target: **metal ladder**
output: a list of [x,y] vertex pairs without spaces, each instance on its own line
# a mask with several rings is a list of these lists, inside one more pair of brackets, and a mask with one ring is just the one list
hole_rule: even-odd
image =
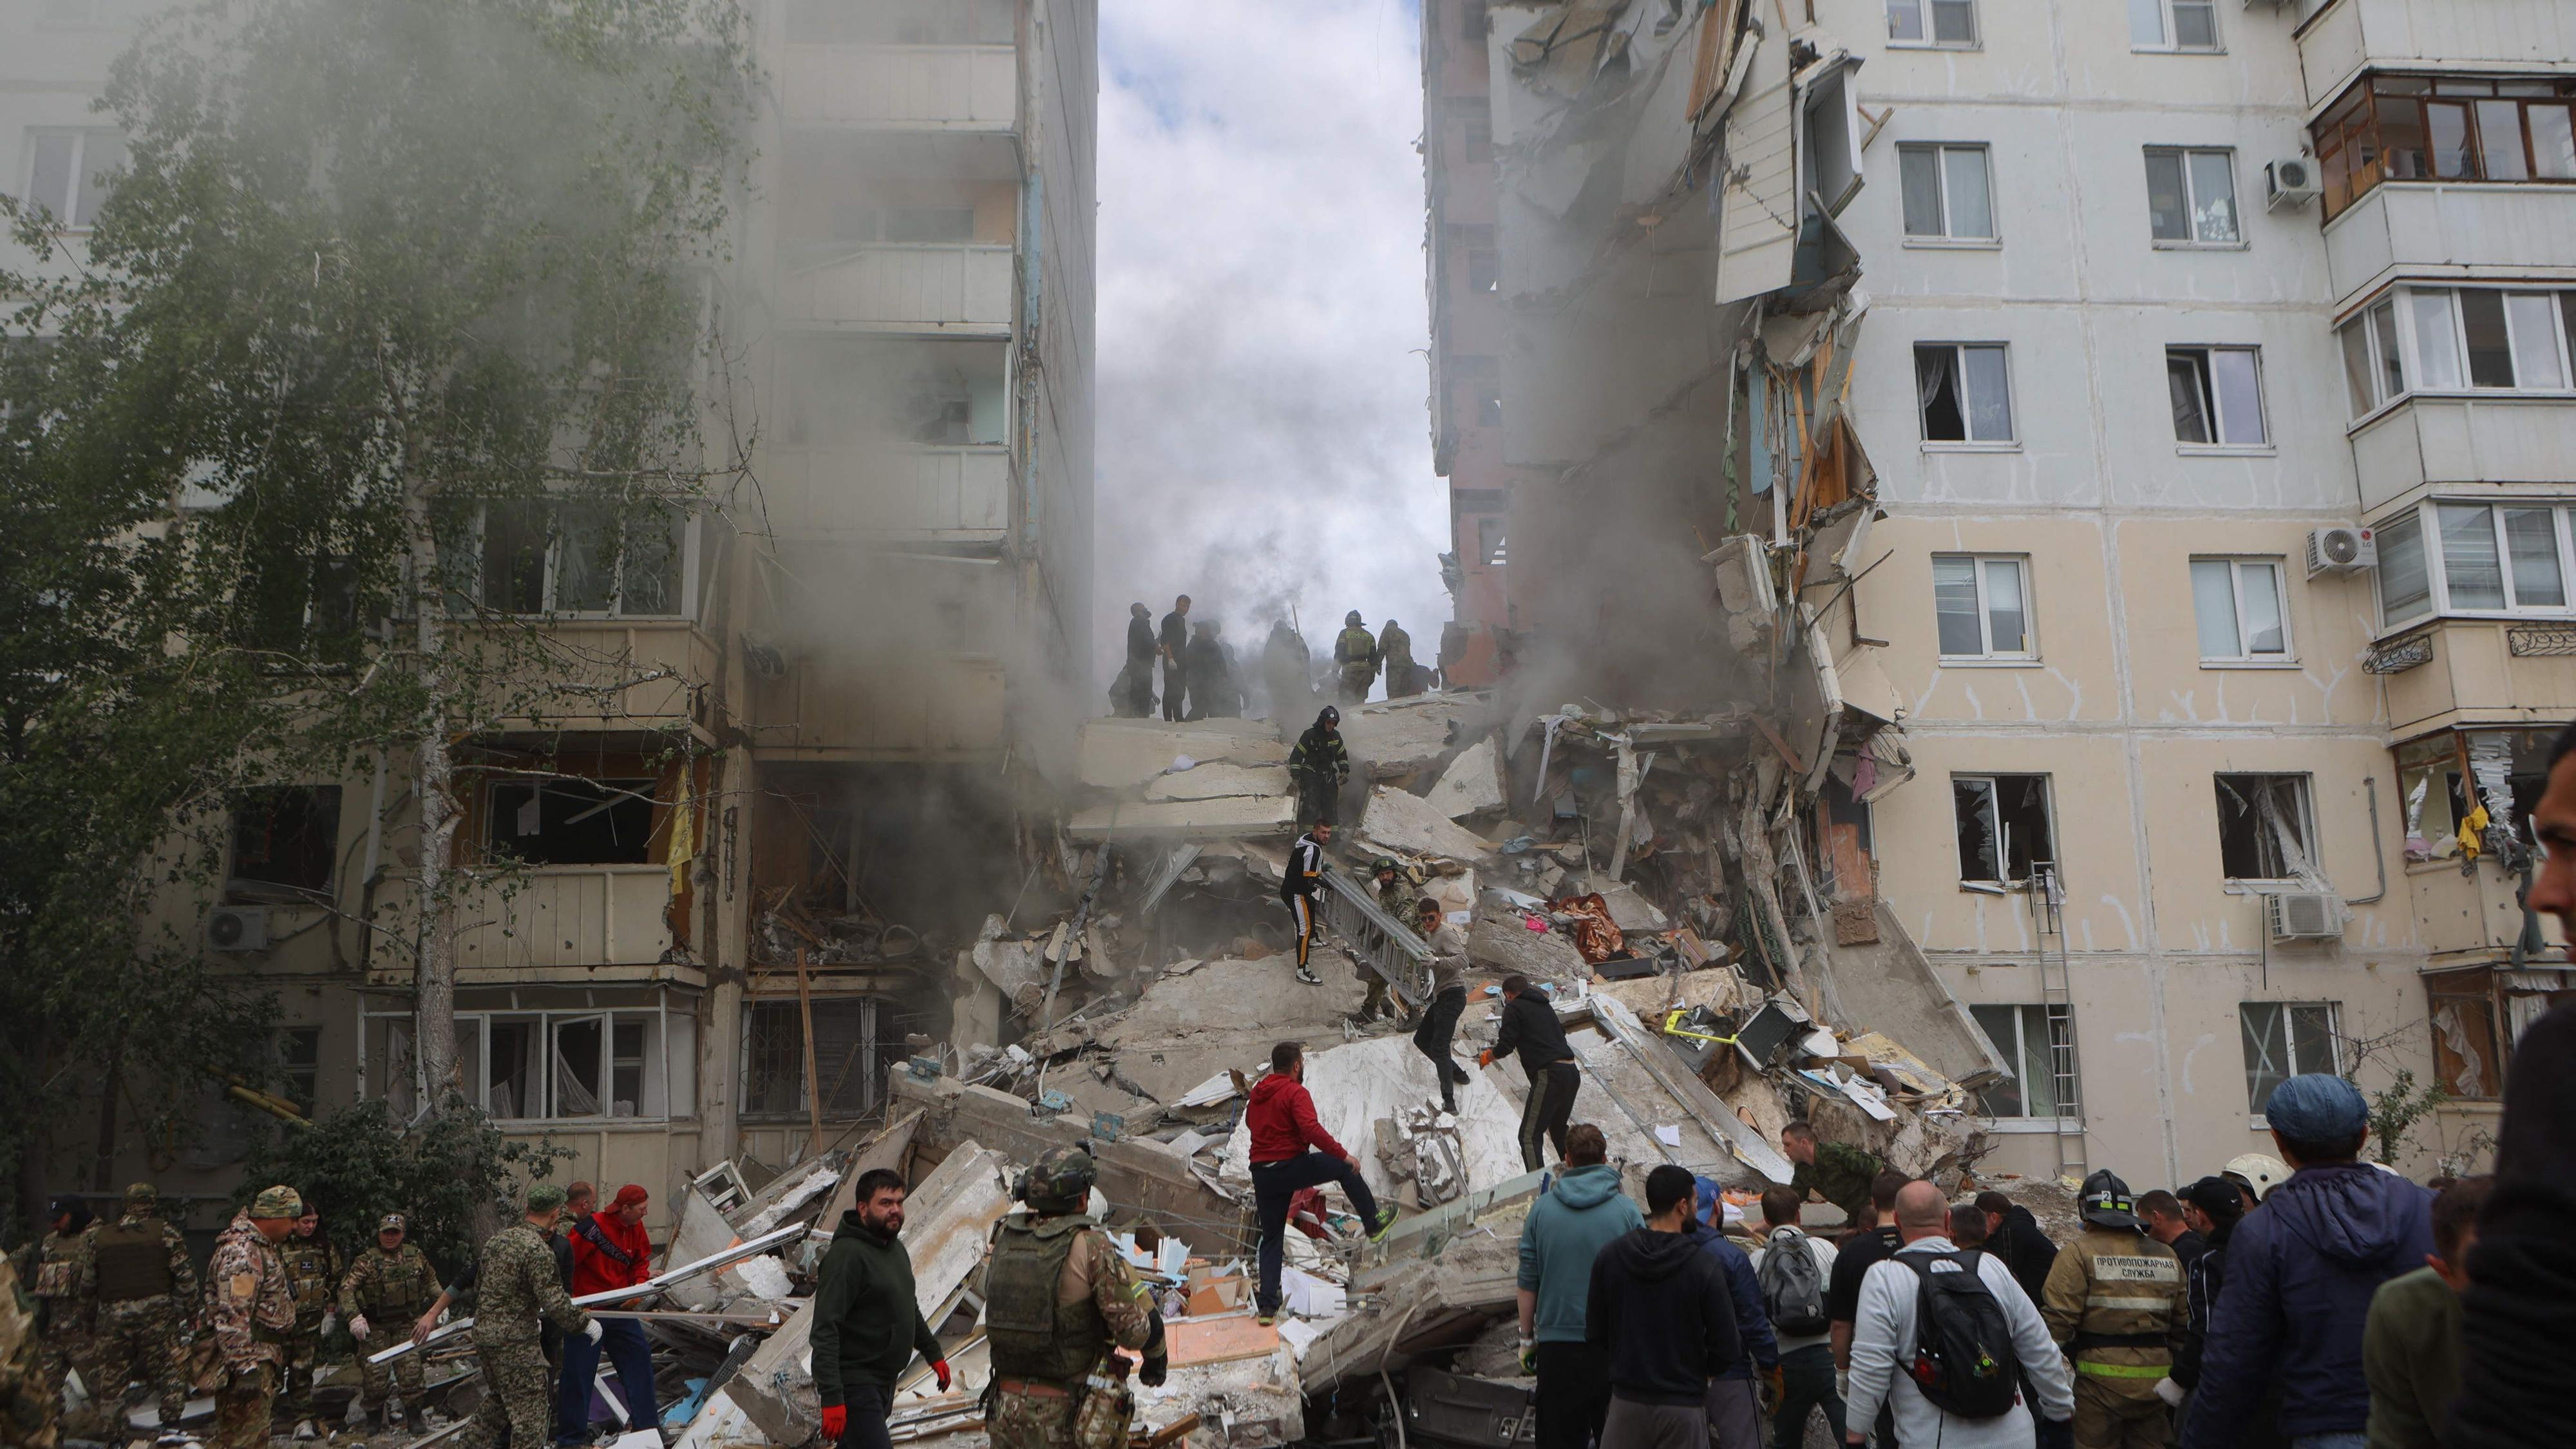
[[2057,1174],[2062,1181],[2080,1182],[2089,1172],[2085,1120],[2079,1075],[2076,1027],[2071,998],[2070,968],[2063,917],[2063,885],[2053,862],[2033,862],[2027,899],[2035,931],[2043,1010],[2049,1035],[2048,1050],[2057,1107],[2053,1139]]
[[1355,960],[1377,972],[1407,1007],[1420,1008],[1425,1002],[1426,967],[1432,954],[1426,942],[1382,908],[1362,881],[1341,870],[1326,870],[1322,878],[1327,889],[1323,898],[1324,923],[1341,938]]

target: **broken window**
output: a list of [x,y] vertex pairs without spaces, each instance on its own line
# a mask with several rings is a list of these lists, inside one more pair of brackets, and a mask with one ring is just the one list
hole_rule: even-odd
[[231,835],[231,858],[227,872],[226,899],[233,902],[328,900],[334,878],[339,836],[340,786],[295,786],[252,791],[234,811]]
[[321,1029],[318,1025],[287,1026],[277,1033],[275,1053],[280,1094],[309,1118],[314,1114],[318,1101],[319,1050]]
[[1465,253],[1465,265],[1468,291],[1475,293],[1490,293],[1497,290],[1499,279],[1499,253],[1491,248],[1472,248]]
[[654,804],[652,779],[547,779],[496,782],[488,789],[486,854],[536,865],[638,864],[648,862]]
[[1494,516],[1484,516],[1477,519],[1479,559],[1487,566],[1500,566],[1506,563],[1507,518]]
[[1922,438],[1927,442],[2009,443],[2014,440],[2005,345],[1997,343],[1917,343],[1914,349]]
[[2040,1005],[1980,1005],[1970,1006],[1971,1015],[2014,1076],[1987,1086],[1978,1093],[1976,1111],[1989,1118],[2047,1118],[2077,1115],[2071,1024],[2063,1010]]
[[2228,879],[2260,881],[2313,880],[2317,874],[2310,845],[2312,834],[2308,776],[2289,774],[2219,774],[2214,777],[2223,875]]
[[2283,569],[2277,559],[2194,559],[2190,565],[2201,658],[2206,662],[2278,662],[2290,658],[2283,594]]
[[1995,238],[1990,192],[1989,151],[1983,144],[1909,144],[1898,147],[1904,228],[1909,239],[1990,242]]
[[2128,0],[2134,49],[2149,50],[2212,51],[2220,49],[2214,0]]
[[506,614],[569,613],[630,617],[674,615],[683,611],[682,578],[690,521],[678,507],[653,501],[605,502],[531,499],[493,502],[471,510],[441,541],[442,557],[453,548],[459,572],[480,578],[479,597],[483,609]]
[[2021,659],[2033,657],[2024,559],[1970,555],[1935,555],[1932,560],[1939,652],[1944,658],[1988,658]]
[[2240,1006],[2240,1023],[2250,1109],[2257,1116],[2264,1112],[2272,1091],[2291,1076],[2310,1073],[2336,1073],[2340,1071],[2338,1046],[2339,1003],[2244,1002]]
[[2172,347],[2167,349],[2168,384],[2177,442],[2185,445],[2260,446],[2268,442],[2259,382],[2258,349],[2249,347]]
[[2482,968],[2473,971],[2444,973],[2425,977],[2436,1082],[2454,1098],[2491,1101],[2500,1095],[2503,1065],[2499,1050],[2491,971]]
[[[456,1057],[464,1099],[493,1118],[514,1121],[615,1117],[660,1119],[695,1113],[695,1015],[685,1002],[671,1003],[665,993],[625,993],[640,1009],[605,1009],[584,1004],[569,1010],[460,1011],[456,1017]],[[370,1014],[370,1063],[361,1091],[381,1093],[405,1111],[412,1109],[414,1071],[406,1010]],[[515,986],[500,994],[512,1001],[546,994],[572,1002],[610,993],[587,988],[561,994]]]
[[1977,40],[1975,0],[1887,0],[1888,39],[1895,42],[1975,49]]
[[2055,863],[2048,799],[2048,777],[2042,774],[1953,776],[1954,802],[1957,816],[1960,878],[1965,882],[2002,884],[2029,881],[2035,865]]
[[[815,1071],[822,1083],[821,1106],[825,1117],[846,1120],[873,1112],[881,1098],[885,1069],[902,1054],[905,1020],[888,1004],[871,996],[818,997],[810,1003]],[[805,1084],[805,1012],[795,1000],[755,1001],[746,1016],[743,1111],[746,1116],[798,1116],[808,1111]]]
[[120,131],[100,128],[28,128],[28,170],[21,198],[32,206],[41,208],[63,225],[73,228],[89,228],[113,189],[114,175],[126,164],[126,146]]
[[2233,175],[2233,151],[2220,149],[2149,148],[2145,152],[2151,231],[2155,243],[2168,246],[2214,245],[2233,246],[2240,242]]

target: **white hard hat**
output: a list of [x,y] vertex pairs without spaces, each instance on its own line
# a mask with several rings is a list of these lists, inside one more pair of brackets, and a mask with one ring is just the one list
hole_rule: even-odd
[[2246,1153],[2232,1159],[2225,1165],[2222,1175],[2237,1181],[2252,1190],[2258,1201],[2291,1175],[2290,1170],[2280,1159],[2261,1153]]

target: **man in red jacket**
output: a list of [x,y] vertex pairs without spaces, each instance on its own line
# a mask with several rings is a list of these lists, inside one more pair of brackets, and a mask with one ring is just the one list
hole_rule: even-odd
[[1383,1237],[1396,1218],[1392,1206],[1381,1212],[1355,1158],[1320,1126],[1311,1095],[1303,1084],[1303,1052],[1298,1042],[1281,1042],[1273,1048],[1270,1074],[1252,1087],[1245,1116],[1250,1136],[1249,1156],[1260,1232],[1257,1307],[1261,1324],[1274,1324],[1280,1311],[1284,1235],[1290,1204],[1299,1190],[1339,1182],[1374,1241]]
[[[614,1366],[630,1427],[658,1427],[659,1416],[650,1351],[639,1320],[601,1319],[602,1337],[597,1341],[567,1335],[558,1390],[555,1432],[557,1446],[577,1445],[588,1441],[593,1384],[603,1351]],[[643,1226],[650,1198],[643,1187],[629,1183],[619,1189],[608,1209],[576,1221],[570,1233],[573,1262],[572,1294],[577,1297],[641,1284],[652,1276],[650,1243]],[[610,1306],[635,1307],[633,1299]]]

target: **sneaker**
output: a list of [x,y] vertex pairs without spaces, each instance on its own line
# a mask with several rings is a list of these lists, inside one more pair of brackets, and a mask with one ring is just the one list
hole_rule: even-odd
[[299,1421],[291,1432],[291,1438],[300,1441],[306,1441],[320,1437],[320,1432],[314,1420],[308,1418]]
[[1255,1320],[1258,1325],[1264,1327],[1270,1327],[1275,1326],[1279,1319],[1281,1313],[1276,1309],[1258,1311]]
[[1369,1234],[1369,1241],[1374,1242],[1382,1241],[1389,1233],[1399,1217],[1399,1210],[1392,1204],[1380,1206],[1377,1220]]
[[1295,970],[1296,979],[1302,983],[1310,985],[1322,985],[1322,979],[1305,965],[1300,964]]

